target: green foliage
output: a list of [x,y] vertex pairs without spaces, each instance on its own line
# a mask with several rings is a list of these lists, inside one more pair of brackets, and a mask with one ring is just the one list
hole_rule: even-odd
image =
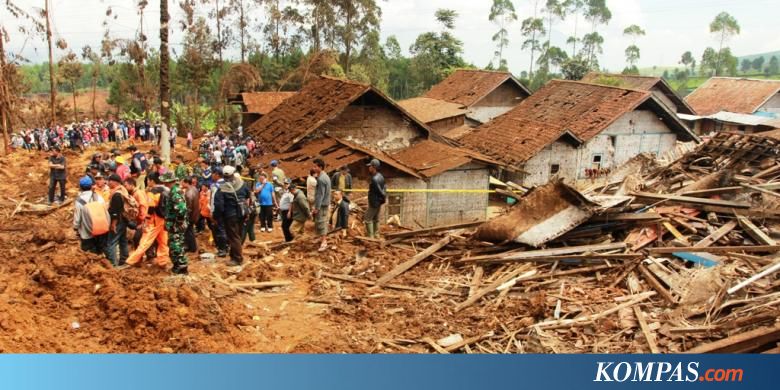
[[581,80],[591,69],[588,61],[580,56],[576,56],[565,61],[561,66],[561,70],[566,80]]
[[412,76],[411,87],[409,91],[412,95],[419,94],[445,78],[448,73],[454,69],[465,67],[466,63],[461,56],[463,51],[463,45],[461,41],[453,36],[450,30],[454,27],[454,19],[450,20],[451,13],[445,12],[448,17],[444,20],[440,19],[440,11],[445,11],[440,9],[437,13],[437,19],[443,24],[444,32],[428,32],[420,34],[410,49],[412,56],[409,68]]
[[499,26],[499,31],[493,35],[492,40],[496,44],[497,49],[494,55],[498,59],[499,69],[504,70],[508,67],[503,54],[504,50],[509,44],[509,37],[508,26],[518,19],[513,3],[509,0],[493,0],[493,4],[490,11],[489,20]]
[[770,75],[775,75],[780,74],[780,61],[779,61],[777,56],[772,56],[769,61],[769,63],[767,69],[767,73]]

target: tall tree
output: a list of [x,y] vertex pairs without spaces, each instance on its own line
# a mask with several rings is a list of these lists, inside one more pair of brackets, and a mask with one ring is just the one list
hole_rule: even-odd
[[50,95],[51,126],[56,126],[56,78],[54,70],[54,65],[52,41],[51,18],[49,10],[49,0],[45,0],[44,12],[43,16],[45,17],[47,43],[48,47],[49,67]]
[[307,35],[310,45],[315,52],[322,50],[324,45],[331,48],[334,46],[335,38],[336,11],[332,0],[303,0],[304,5],[308,8],[305,17],[310,28]]
[[539,0],[534,0],[534,9],[533,16],[523,20],[521,28],[521,33],[526,39],[522,45],[522,49],[530,49],[529,78],[533,78],[534,73],[533,71],[535,52],[542,49],[538,37],[544,35],[546,31],[544,27],[544,21],[540,18],[537,17],[538,11],[538,4]]
[[464,67],[466,63],[461,56],[463,51],[463,43],[451,34],[458,14],[454,10],[440,9],[435,14],[437,20],[442,26],[441,32],[426,32],[419,35],[414,44],[409,48],[413,57],[410,64],[411,74],[415,79],[414,85],[408,93],[413,94],[423,92],[440,81],[450,72],[454,69]]
[[542,53],[537,62],[537,64],[547,72],[550,73],[555,69],[560,67],[563,63],[569,59],[569,57],[565,50],[555,46],[550,47],[545,47],[545,49]]
[[215,42],[217,49],[218,56],[220,64],[224,62],[223,55],[223,51],[227,46],[230,39],[230,29],[223,25],[223,20],[229,15],[231,8],[225,6],[225,0],[214,0],[214,9],[210,12],[210,16],[215,20],[216,26],[216,38]]
[[78,123],[78,114],[77,116],[78,109],[76,101],[77,89],[77,83],[83,74],[83,69],[82,65],[78,60],[76,54],[71,51],[60,59],[58,66],[59,77],[66,82],[71,90],[72,95],[73,113],[73,121]]
[[750,64],[752,68],[759,72],[763,71],[763,66],[765,62],[765,58],[763,56],[759,56],[754,59]]
[[577,44],[579,41],[578,31],[579,19],[583,13],[586,8],[585,0],[564,0],[563,5],[567,13],[574,15],[574,19],[575,18],[573,35],[567,39],[567,43],[572,45],[572,50],[570,54],[573,58],[577,53]]
[[500,70],[507,70],[507,65],[503,55],[504,49],[509,45],[509,33],[507,29],[511,23],[518,19],[514,6],[511,0],[493,0],[493,4],[490,11],[489,20],[498,25],[499,31],[493,35],[492,40],[496,43],[497,47],[495,54],[498,60]]
[[297,33],[298,27],[303,24],[303,17],[296,8],[289,5],[282,6],[280,0],[266,0],[266,12],[268,15],[268,21],[263,29],[267,41],[271,47],[274,60],[279,61],[280,57],[288,53],[294,48],[298,47],[300,42],[301,38]]
[[358,45],[369,32],[379,28],[381,13],[381,8],[377,5],[375,0],[334,0],[337,20],[336,35],[339,42],[344,49],[342,64],[345,73],[349,73],[354,48]]
[[718,49],[714,76],[718,76],[718,72],[721,68],[722,57],[725,42],[730,38],[740,33],[740,27],[736,19],[726,12],[722,12],[716,16],[716,17],[710,25],[710,32],[719,35],[719,51]]
[[[556,19],[564,20],[566,18],[567,8],[565,1],[557,0],[547,0],[545,7],[545,11],[547,15],[548,21],[547,32],[548,34],[546,43],[544,46],[544,52],[552,49],[557,47],[552,45],[551,41],[553,26]],[[545,71],[549,72],[550,64],[549,60],[561,53],[556,53],[553,55],[548,55],[544,53],[541,56],[545,58],[544,67]]]
[[250,28],[253,24],[253,19],[251,15],[252,8],[262,5],[263,0],[229,0],[226,13],[235,15],[234,26],[237,32],[236,42],[238,45],[241,63],[246,63],[247,54],[254,46],[255,42],[250,32]]
[[690,51],[686,51],[681,57],[681,59],[679,63],[691,68],[690,72],[692,76],[695,72],[695,67],[696,61],[691,52]]
[[182,53],[178,67],[182,78],[181,82],[188,86],[188,90],[192,93],[189,105],[191,114],[194,118],[195,132],[200,131],[200,121],[201,117],[200,108],[202,92],[207,85],[211,75],[218,65],[214,48],[211,42],[211,31],[205,19],[200,17],[185,31]]
[[170,163],[170,147],[169,140],[170,136],[168,130],[171,123],[170,116],[170,88],[169,77],[170,67],[169,44],[169,26],[170,18],[168,6],[168,0],[160,0],[160,69],[159,73],[160,85],[160,111],[162,119],[161,132],[161,157],[165,163]]
[[753,62],[746,58],[742,60],[741,64],[740,69],[743,73],[747,73],[751,69],[753,68]]
[[718,66],[718,54],[712,47],[707,47],[702,54],[702,57],[700,63],[700,73],[703,75],[716,73]]
[[628,46],[625,51],[626,58],[628,65],[627,69],[629,73],[638,74],[637,63],[640,57],[640,49],[636,44],[638,38],[645,35],[646,33],[642,28],[637,25],[632,25],[624,29],[623,34],[631,39],[631,45]]

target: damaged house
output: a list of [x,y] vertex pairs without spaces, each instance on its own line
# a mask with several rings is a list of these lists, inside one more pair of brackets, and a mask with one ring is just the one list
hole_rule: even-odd
[[286,99],[294,95],[296,92],[274,92],[243,92],[229,98],[227,103],[239,106],[241,114],[241,125],[246,128],[270,112]]
[[736,132],[744,134],[756,133],[773,129],[780,128],[780,80],[769,80],[723,77],[713,77],[706,82],[686,97],[687,103],[694,108],[696,115],[686,116],[680,116],[690,123],[690,127],[698,134],[708,134],[712,132]]
[[532,93],[524,86],[509,72],[461,69],[455,71],[448,77],[434,86],[421,97],[439,100],[460,105],[468,110],[466,117],[472,121],[465,124],[476,124],[485,123],[498,116],[510,110]]
[[641,153],[660,154],[674,148],[677,142],[698,140],[697,136],[690,131],[665,104],[661,102],[650,92],[571,81],[553,80],[509,112],[479,127],[461,139],[463,145],[525,173],[504,175],[506,179],[528,186],[544,184],[554,177],[561,177],[570,183],[604,174]]
[[484,220],[487,213],[488,193],[474,190],[489,190],[490,168],[500,164],[476,152],[451,146],[446,139],[433,133],[427,126],[372,86],[344,80],[323,77],[309,82],[300,92],[284,101],[273,110],[250,126],[247,131],[270,152],[261,158],[266,163],[273,159],[279,160],[287,175],[293,179],[305,179],[316,157],[325,160],[327,172],[332,173],[342,167],[349,167],[353,177],[353,188],[367,190],[369,177],[366,164],[372,158],[380,159],[389,192],[387,205],[382,210],[388,215],[397,215],[402,225],[411,227],[428,226]]
[[581,81],[587,83],[619,87],[623,88],[647,91],[651,92],[656,99],[664,104],[672,111],[680,114],[691,115],[695,114],[694,109],[682,98],[678,95],[664,79],[660,77],[635,75],[613,74],[594,72],[589,72]]

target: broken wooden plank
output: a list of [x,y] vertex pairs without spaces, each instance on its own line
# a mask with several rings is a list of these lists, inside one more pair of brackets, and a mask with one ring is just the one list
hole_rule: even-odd
[[747,218],[743,216],[739,215],[737,218],[740,225],[745,231],[749,235],[756,240],[758,244],[765,245],[776,245],[776,242],[761,230]]
[[506,275],[497,279],[483,289],[479,290],[455,307],[453,311],[457,312],[465,308],[470,306],[486,295],[497,291],[497,288],[507,282],[515,278],[521,274],[532,268],[529,264],[524,264],[519,266],[514,270]]
[[612,243],[591,245],[566,247],[528,251],[517,252],[509,254],[488,255],[462,259],[458,263],[480,262],[480,260],[493,259],[498,259],[508,261],[556,256],[599,251],[606,250],[620,250],[626,248],[626,244],[621,241],[616,243]]
[[714,232],[700,241],[693,246],[696,248],[703,248],[708,247],[715,243],[722,238],[727,234],[733,230],[738,224],[737,220],[732,220],[722,226]]
[[780,193],[779,193],[753,185],[742,183],[741,186],[746,188],[766,194],[776,197],[780,198]]
[[591,218],[591,221],[600,222],[618,222],[622,221],[639,222],[656,222],[660,221],[664,219],[661,215],[655,212],[645,212],[643,213],[628,213],[606,214],[597,215]]
[[683,247],[664,247],[646,248],[645,250],[650,253],[661,254],[669,254],[677,252],[693,252],[716,253],[741,252],[753,253],[758,252],[780,252],[780,245],[762,245],[758,246],[732,246],[710,247],[697,247],[693,246]]
[[780,261],[779,261],[764,270],[741,282],[726,291],[728,294],[732,294],[751,284],[756,281],[769,275],[776,272],[780,271]]
[[424,260],[440,249],[447,245],[452,241],[453,237],[452,235],[448,235],[443,238],[405,262],[400,264],[393,269],[382,276],[376,281],[376,286],[381,287],[389,281],[410,269],[420,262]]
[[469,292],[468,296],[473,296],[478,290],[481,283],[482,278],[484,274],[484,268],[480,266],[476,266],[474,272],[470,285]]
[[742,333],[716,341],[700,345],[685,352],[687,353],[739,353],[750,352],[764,345],[780,340],[780,324],[770,327],[764,327]]
[[254,288],[258,289],[263,288],[268,288],[288,286],[293,284],[293,281],[283,280],[278,281],[253,282],[230,283],[231,286],[237,288]]
[[565,328],[587,324],[621,310],[621,309],[633,306],[657,294],[655,291],[650,291],[628,297],[629,300],[605,311],[585,316],[572,319],[554,320],[542,322],[532,325],[532,327],[536,327],[543,330]]
[[630,260],[643,257],[645,256],[640,253],[607,254],[593,253],[588,253],[590,254],[572,255],[566,255],[539,257],[517,259],[512,257],[503,259],[489,259],[472,261],[472,259],[464,259],[457,262],[458,263],[496,264],[500,264],[518,262],[546,262],[546,263],[562,261],[586,261],[590,260],[597,261],[622,260]]
[[475,227],[480,225],[484,222],[480,221],[474,221],[465,223],[439,226],[409,231],[393,233],[388,233],[384,234],[385,239],[403,238],[439,232],[451,230],[461,229]]
[[660,351],[657,345],[656,340],[654,335],[650,329],[645,319],[644,315],[639,306],[634,306],[633,309],[638,322],[647,342],[651,352],[655,354],[660,353]]
[[685,196],[645,193],[646,192],[631,192],[630,195],[643,199],[647,199],[653,201],[666,201],[672,203],[715,206],[724,207],[746,209],[752,207],[749,203],[720,200]]
[[434,350],[441,354],[447,354],[451,353],[449,352],[437,344],[433,339],[427,337],[422,339],[425,343],[429,344]]
[[[394,284],[387,284],[382,287],[393,289],[419,292],[429,294],[433,293],[441,295],[457,296],[461,296],[464,294],[435,288],[425,288]],[[340,275],[323,272],[322,276],[333,279],[372,286],[374,286],[376,282],[357,278],[347,275]]]
[[656,278],[647,268],[644,264],[639,264],[638,269],[644,278],[647,283],[666,301],[671,304],[677,304],[674,298],[668,290],[662,286]]

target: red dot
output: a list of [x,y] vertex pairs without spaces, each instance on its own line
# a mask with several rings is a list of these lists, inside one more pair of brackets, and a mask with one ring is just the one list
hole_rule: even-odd
[[699,381],[704,381],[705,380],[704,376],[700,376],[699,379]]

